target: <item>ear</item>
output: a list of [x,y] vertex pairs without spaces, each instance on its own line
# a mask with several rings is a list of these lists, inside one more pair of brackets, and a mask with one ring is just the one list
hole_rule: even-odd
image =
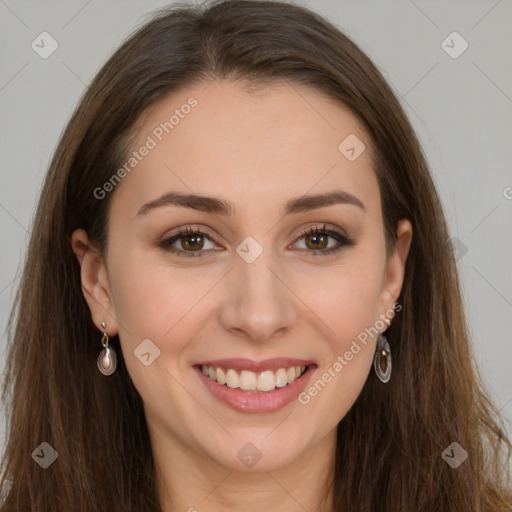
[[[87,233],[82,229],[78,229],[73,232],[71,239],[71,243],[73,251],[76,256],[81,269],[80,273],[81,277],[82,291],[90,309],[93,322],[102,333],[105,330],[111,336],[117,335],[118,325],[115,317],[112,296],[108,279],[108,275],[104,261],[99,252],[89,240]],[[106,330],[101,326],[104,321],[106,325]]]
[[394,308],[394,305],[400,294],[402,288],[405,271],[405,266],[411,243],[412,237],[412,225],[408,219],[402,219],[398,222],[397,231],[397,240],[393,251],[387,263],[383,283],[381,298],[381,313]]

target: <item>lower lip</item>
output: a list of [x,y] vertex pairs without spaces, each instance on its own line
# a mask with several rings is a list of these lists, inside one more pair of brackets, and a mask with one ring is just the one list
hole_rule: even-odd
[[302,376],[292,383],[285,386],[266,393],[253,393],[230,388],[226,385],[221,385],[203,374],[200,367],[194,365],[194,370],[213,396],[226,405],[239,412],[252,413],[264,413],[273,412],[282,408],[294,401],[306,386],[317,365],[310,365]]

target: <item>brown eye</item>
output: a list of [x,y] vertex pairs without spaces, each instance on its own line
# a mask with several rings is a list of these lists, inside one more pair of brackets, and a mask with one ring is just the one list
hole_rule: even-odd
[[[329,255],[342,249],[346,246],[351,246],[355,245],[355,241],[351,239],[339,232],[332,230],[325,229],[325,225],[320,229],[316,226],[310,228],[299,237],[299,240],[304,239],[308,256],[311,252],[314,256],[321,255]],[[339,243],[329,247],[329,241],[330,237]]]
[[[346,247],[355,245],[355,241],[349,238],[343,234],[334,230],[325,229],[325,225],[320,229],[315,226],[310,228],[301,235],[298,240],[304,239],[306,247],[298,249],[307,250],[307,255],[311,254],[315,256],[322,255],[330,255]],[[203,249],[208,242],[214,245],[212,240],[209,235],[198,229],[193,229],[187,226],[187,228],[158,243],[159,247],[176,255],[182,257],[203,257],[205,252],[211,252]],[[329,246],[329,239],[335,240],[337,244]]]
[[320,248],[318,249],[323,249],[327,248],[329,236],[325,234],[318,234],[309,234],[304,237],[306,241],[306,245],[310,248],[315,249]]
[[182,246],[187,250],[191,250],[200,249],[203,247],[204,243],[203,235],[199,234],[188,234],[181,237],[182,242]]
[[[190,257],[199,257],[203,256],[203,249],[206,241],[213,243],[211,239],[207,234],[200,230],[196,230],[189,228],[187,228],[168,238],[159,243],[158,246],[163,249],[172,252],[179,256]],[[180,243],[178,247],[173,247],[176,242]]]

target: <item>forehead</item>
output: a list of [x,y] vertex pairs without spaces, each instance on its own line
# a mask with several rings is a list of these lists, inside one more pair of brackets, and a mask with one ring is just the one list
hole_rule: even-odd
[[[235,205],[237,212],[242,212],[245,206],[282,205],[291,197],[342,189],[357,196],[366,204],[380,207],[377,182],[372,169],[370,141],[362,125],[346,107],[311,88],[287,82],[268,85],[248,91],[239,84],[227,81],[215,81],[187,87],[171,94],[146,111],[137,124],[137,132],[131,150],[137,152],[145,146],[152,148],[141,157],[139,153],[137,161],[116,191],[132,208],[124,213],[131,215],[142,204],[170,190],[226,198]],[[344,151],[355,148],[357,159],[348,158]]]

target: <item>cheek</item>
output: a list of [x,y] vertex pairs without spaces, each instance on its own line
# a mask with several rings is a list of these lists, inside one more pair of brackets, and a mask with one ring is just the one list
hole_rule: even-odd
[[156,262],[146,253],[134,250],[125,252],[123,257],[116,260],[118,263],[111,273],[112,292],[114,296],[115,313],[124,347],[133,351],[144,339],[149,339],[157,345],[164,356],[168,354],[174,355],[186,345],[187,339],[186,332],[197,328],[198,324],[197,312],[201,310],[202,300],[218,279],[212,271],[191,268],[185,269],[163,264],[161,258]]
[[355,253],[338,266],[333,266],[312,272],[303,272],[294,287],[299,297],[304,297],[304,303],[316,314],[325,325],[325,335],[337,349],[344,351],[344,346],[366,329],[373,325],[378,318],[378,311],[381,287],[382,273],[379,262],[363,255]]
[[357,399],[367,379],[373,360],[376,331],[372,329],[378,319],[378,284],[377,273],[367,266],[367,272],[334,272],[330,279],[325,279],[320,289],[307,304],[322,320],[315,323],[322,331],[319,335],[323,342],[319,344],[318,355],[323,365],[318,369],[314,378],[299,399],[300,403],[308,407],[312,414],[320,414],[324,425],[333,427],[345,416]]
[[[379,297],[382,274],[381,261],[372,256],[371,250],[365,253],[363,251],[346,258],[342,265],[330,268],[329,272],[319,271],[315,275],[309,274],[301,280],[301,291],[297,294],[308,298],[304,303],[321,319],[315,323],[321,330],[319,337],[324,339],[325,343],[319,345],[322,364],[304,400],[323,404],[322,408],[333,422],[339,421],[346,413],[357,398],[366,380],[373,361],[376,332],[376,323],[379,318]],[[376,249],[373,254],[379,254]]]
[[[176,402],[188,400],[183,394],[183,389],[177,382],[180,371],[181,354],[187,347],[201,324],[198,317],[201,313],[201,299],[215,283],[209,275],[197,276],[191,272],[185,273],[178,268],[152,264],[149,257],[138,257],[134,251],[132,254],[126,253],[112,272],[111,280],[114,297],[116,318],[118,322],[120,344],[128,372],[133,382],[149,408],[154,411],[158,409],[159,397],[171,394]],[[149,351],[149,363],[146,367],[142,356]]]
[[[370,346],[359,343],[355,345],[350,345],[346,351],[338,355],[334,361],[314,378],[311,383],[299,397],[299,402],[309,409],[309,415],[319,414],[322,419],[322,424],[331,429],[340,422],[346,415],[358,398],[368,377],[373,358],[373,352]],[[349,352],[351,359],[346,358]]]

